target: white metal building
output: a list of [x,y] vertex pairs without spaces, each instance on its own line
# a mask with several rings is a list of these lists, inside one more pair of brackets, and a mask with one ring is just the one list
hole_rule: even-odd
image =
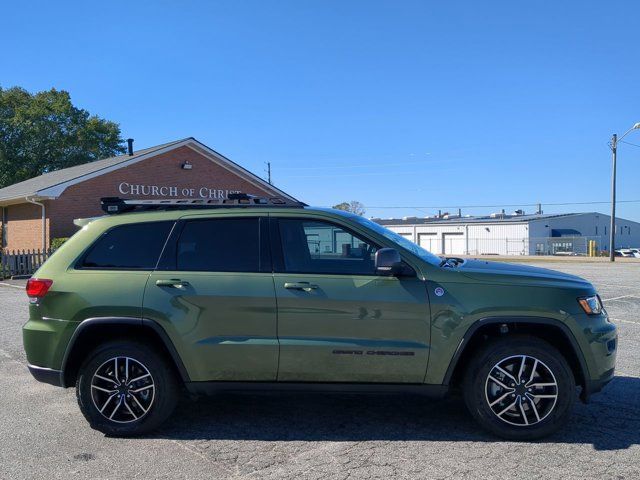
[[[400,219],[371,219],[415,242],[435,254],[466,255],[528,255],[571,254],[588,255],[590,248],[598,254],[609,249],[609,234],[610,216],[598,213],[542,214],[525,214],[521,210],[512,214],[500,213],[484,216],[443,215],[423,218],[415,217],[407,217]],[[633,247],[640,247],[640,223],[618,218],[616,226],[616,248]]]

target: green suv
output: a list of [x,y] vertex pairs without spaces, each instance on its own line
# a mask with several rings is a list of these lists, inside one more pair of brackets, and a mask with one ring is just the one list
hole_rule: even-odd
[[348,392],[407,392],[439,397],[460,391],[472,416],[487,430],[507,439],[536,439],[554,432],[566,421],[580,386],[580,398],[585,402],[614,376],[617,334],[593,286],[582,278],[534,267],[435,256],[408,240],[362,217],[340,211],[280,203],[236,193],[226,201],[133,201],[114,198],[103,199],[103,209],[111,215],[76,222],[81,228],[28,281],[29,319],[22,332],[30,371],[37,380],[63,387],[75,386],[80,409],[92,427],[112,436],[136,435],[154,429],[170,416],[183,390],[198,395],[223,391],[301,389]]

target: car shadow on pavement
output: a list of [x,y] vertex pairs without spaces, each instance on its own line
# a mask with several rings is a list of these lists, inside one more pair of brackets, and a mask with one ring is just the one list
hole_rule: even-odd
[[[168,438],[179,440],[251,440],[274,441],[459,441],[499,442],[504,441],[483,431],[471,418],[460,399],[431,400],[421,396],[274,393],[252,394],[224,394],[195,401],[185,400],[181,402],[172,418],[151,437]],[[602,393],[596,395],[588,405],[577,402],[569,423],[558,433],[541,441],[553,443],[592,444],[596,450],[611,450],[624,449],[640,443],[640,378],[628,377],[615,377]]]

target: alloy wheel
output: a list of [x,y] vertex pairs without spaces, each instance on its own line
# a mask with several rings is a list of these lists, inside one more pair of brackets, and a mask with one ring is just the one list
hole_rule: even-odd
[[139,420],[148,413],[154,401],[155,393],[155,386],[153,378],[148,369],[140,362],[130,357],[118,356],[108,360],[97,368],[91,380],[91,397],[94,405],[101,415],[113,422],[120,423],[129,423]]
[[503,359],[496,363],[489,372],[485,384],[485,398],[490,409],[500,420],[511,425],[525,427],[537,424],[544,420],[553,410],[556,404],[558,396],[558,384],[552,371],[544,362],[532,356],[524,355],[515,355]]

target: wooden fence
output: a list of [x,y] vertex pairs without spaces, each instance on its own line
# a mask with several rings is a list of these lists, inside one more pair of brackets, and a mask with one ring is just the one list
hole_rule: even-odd
[[51,254],[51,250],[39,250],[5,251],[0,250],[0,279],[21,275],[31,275],[38,269]]

